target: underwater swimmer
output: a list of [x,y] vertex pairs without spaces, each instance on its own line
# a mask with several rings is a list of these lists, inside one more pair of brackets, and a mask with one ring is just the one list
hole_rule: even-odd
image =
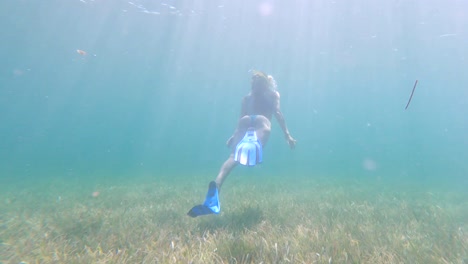
[[280,95],[276,88],[276,82],[272,76],[259,71],[253,71],[250,93],[243,98],[240,118],[236,129],[233,134],[227,141],[226,145],[232,149],[230,156],[223,164],[215,180],[210,182],[208,192],[204,203],[193,207],[188,213],[189,216],[194,217],[207,214],[218,214],[220,211],[218,196],[218,192],[228,175],[237,164],[252,166],[262,162],[262,148],[267,143],[271,130],[271,122],[272,116],[275,116],[284,134],[286,141],[291,149],[295,149],[296,141],[290,134],[283,115],[280,109]]

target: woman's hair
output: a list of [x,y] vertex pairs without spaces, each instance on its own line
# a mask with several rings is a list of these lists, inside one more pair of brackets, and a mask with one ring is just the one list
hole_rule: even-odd
[[275,80],[274,80],[273,76],[269,75],[261,71],[256,70],[252,70],[252,80],[254,81],[258,81],[264,84],[269,88],[272,90],[276,90],[277,89],[277,85]]

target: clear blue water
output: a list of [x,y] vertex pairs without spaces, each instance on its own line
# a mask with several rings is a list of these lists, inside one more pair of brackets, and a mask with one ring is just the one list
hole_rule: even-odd
[[[229,152],[224,143],[233,131],[239,115],[241,98],[249,91],[250,69],[262,70],[275,76],[282,98],[282,107],[289,129],[298,142],[295,151],[290,151],[275,120],[260,173],[289,175],[292,179],[317,175],[349,179],[362,177],[396,179],[400,182],[443,183],[464,188],[468,186],[468,120],[466,116],[468,104],[468,2],[461,0],[370,1],[366,0],[302,1],[253,1],[99,0],[5,0],[0,3],[0,25],[2,40],[0,44],[0,177],[3,183],[46,177],[79,177],[106,175],[132,176],[150,173],[155,178],[169,174],[207,176],[199,179],[207,182],[213,179]],[[419,83],[410,106],[404,109],[416,79]],[[236,173],[251,173],[241,167]]]

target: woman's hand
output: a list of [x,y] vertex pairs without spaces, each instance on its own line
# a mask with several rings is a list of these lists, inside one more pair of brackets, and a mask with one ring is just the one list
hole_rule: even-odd
[[286,137],[286,140],[291,149],[294,149],[297,141],[288,134]]

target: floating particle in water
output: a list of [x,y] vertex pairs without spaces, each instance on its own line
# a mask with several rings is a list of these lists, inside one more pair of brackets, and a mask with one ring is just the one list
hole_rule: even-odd
[[81,55],[84,56],[88,55],[87,54],[87,52],[83,50],[79,49],[77,49],[76,52]]
[[405,111],[408,107],[410,103],[414,93],[416,87],[418,83],[418,80],[416,80],[413,87],[412,91],[406,106],[405,109]]
[[14,77],[19,77],[23,75],[24,75],[24,71],[20,69],[14,69],[13,72],[12,71]]
[[364,169],[369,171],[373,171],[377,169],[377,164],[374,160],[369,158],[365,158],[362,163],[362,165]]

